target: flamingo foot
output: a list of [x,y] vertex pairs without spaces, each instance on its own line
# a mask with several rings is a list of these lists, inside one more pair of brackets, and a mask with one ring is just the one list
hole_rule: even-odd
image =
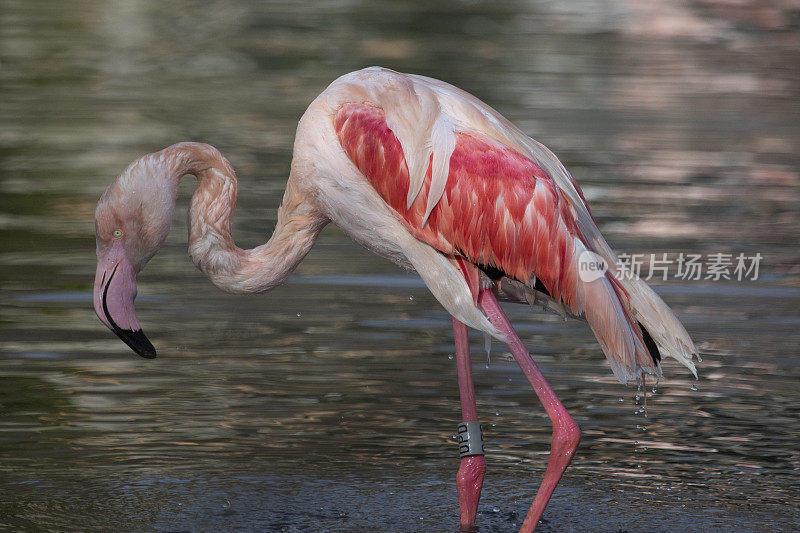
[[558,423],[554,422],[554,428],[550,454],[545,475],[533,502],[520,529],[521,533],[534,532],[551,497],[564,472],[571,462],[580,440],[580,431],[576,423],[567,415],[568,419]]
[[461,531],[468,531],[472,530],[474,526],[486,468],[485,456],[481,455],[462,457],[460,467],[457,476],[457,488],[460,510],[460,527]]

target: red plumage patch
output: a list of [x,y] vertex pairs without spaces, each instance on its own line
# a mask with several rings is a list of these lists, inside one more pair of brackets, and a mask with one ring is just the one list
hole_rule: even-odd
[[339,109],[334,120],[340,144],[348,156],[414,236],[448,255],[463,256],[473,263],[499,268],[515,279],[528,283],[533,275],[539,278],[554,298],[562,298],[570,306],[575,300],[577,277],[573,258],[575,223],[569,204],[549,175],[532,160],[482,134],[475,132],[456,132],[456,145],[450,161],[448,180],[442,197],[431,213],[426,225],[422,226],[431,178],[430,164],[421,191],[410,208],[406,208],[409,183],[409,174],[400,142],[388,126],[382,109],[362,104],[346,104]]

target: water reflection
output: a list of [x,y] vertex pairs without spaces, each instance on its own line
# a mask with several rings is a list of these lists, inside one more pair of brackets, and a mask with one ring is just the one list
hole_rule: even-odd
[[[417,279],[356,248],[334,228],[328,228],[290,283],[265,296],[235,297],[216,292],[185,257],[185,207],[192,184],[186,180],[168,244],[140,278],[139,316],[162,355],[154,363],[137,359],[94,318],[89,301],[94,268],[92,215],[96,199],[112,177],[137,155],[185,139],[211,142],[232,159],[242,182],[234,233],[244,247],[263,242],[275,219],[288,167],[295,123],[309,101],[334,77],[372,63],[439,77],[473,91],[556,151],[582,183],[603,231],[616,248],[632,253],[763,253],[764,263],[759,282],[663,282],[658,289],[683,318],[704,354],[700,383],[672,364],[642,413],[636,389],[616,383],[586,325],[509,307],[510,316],[556,390],[585,431],[580,451],[547,516],[546,531],[566,523],[593,530],[792,529],[800,518],[796,505],[798,409],[798,221],[798,32],[779,21],[792,13],[766,7],[753,18],[743,6],[727,12],[712,1],[680,6],[632,3],[444,3],[337,2],[169,4],[141,0],[134,2],[5,2],[0,42],[3,50],[0,149],[0,365],[2,528],[176,529],[450,530],[456,522],[455,445],[450,438],[459,414],[448,318]],[[488,369],[478,335],[473,340],[478,406],[487,425],[489,469],[481,512],[482,531],[507,531],[520,519],[544,468],[551,429],[518,370],[497,346]]]

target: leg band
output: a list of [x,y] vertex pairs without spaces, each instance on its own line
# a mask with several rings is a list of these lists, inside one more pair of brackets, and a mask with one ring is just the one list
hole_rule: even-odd
[[458,434],[457,439],[459,446],[460,457],[462,458],[467,456],[484,455],[482,430],[480,422],[476,421],[470,421],[468,422],[461,422],[458,426]]

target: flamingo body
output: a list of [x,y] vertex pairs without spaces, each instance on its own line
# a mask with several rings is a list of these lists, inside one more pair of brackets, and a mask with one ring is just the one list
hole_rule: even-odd
[[[162,245],[169,230],[180,179],[188,173],[198,178],[189,213],[189,252],[195,264],[221,289],[235,293],[265,292],[282,283],[306,255],[323,227],[331,221],[358,243],[405,268],[415,270],[453,318],[463,419],[477,421],[465,324],[505,342],[553,422],[553,441],[545,477],[521,529],[532,532],[577,447],[581,434],[513,330],[496,299],[543,304],[548,308],[588,320],[617,378],[623,382],[648,374],[661,375],[660,354],[671,356],[694,372],[694,345],[675,315],[645,283],[636,277],[616,279],[616,257],[600,233],[578,184],[553,154],[472,95],[438,80],[374,67],[341,76],[312,102],[298,124],[291,169],[274,233],[266,243],[249,250],[238,248],[230,235],[238,181],[232,166],[217,149],[203,143],[179,143],[135,160],[102,195],[95,213],[98,261],[93,301],[99,319],[140,355],[154,359],[156,352],[141,330],[134,311],[137,275]],[[458,478],[462,528],[474,524],[485,464],[482,456],[464,456]],[[590,280],[579,275],[579,259],[589,252],[608,264],[608,272]]]
[[[463,257],[469,266],[498,267],[504,276],[500,286],[517,295],[510,300],[544,303],[546,307],[587,319],[619,381],[641,378],[642,373],[661,375],[659,360],[663,354],[675,358],[693,371],[694,344],[672,311],[639,278],[617,279],[617,258],[601,235],[577,183],[551,151],[529,137],[476,97],[438,80],[374,67],[344,75],[332,83],[310,106],[299,123],[295,146],[296,182],[307,197],[313,197],[322,212],[356,242],[406,268],[416,270],[442,305],[456,318],[505,342],[505,338],[476,306],[476,291],[452,259]],[[585,283],[578,276],[578,261],[587,251],[597,255],[609,268],[607,276]],[[534,290],[537,280],[547,291]]]

